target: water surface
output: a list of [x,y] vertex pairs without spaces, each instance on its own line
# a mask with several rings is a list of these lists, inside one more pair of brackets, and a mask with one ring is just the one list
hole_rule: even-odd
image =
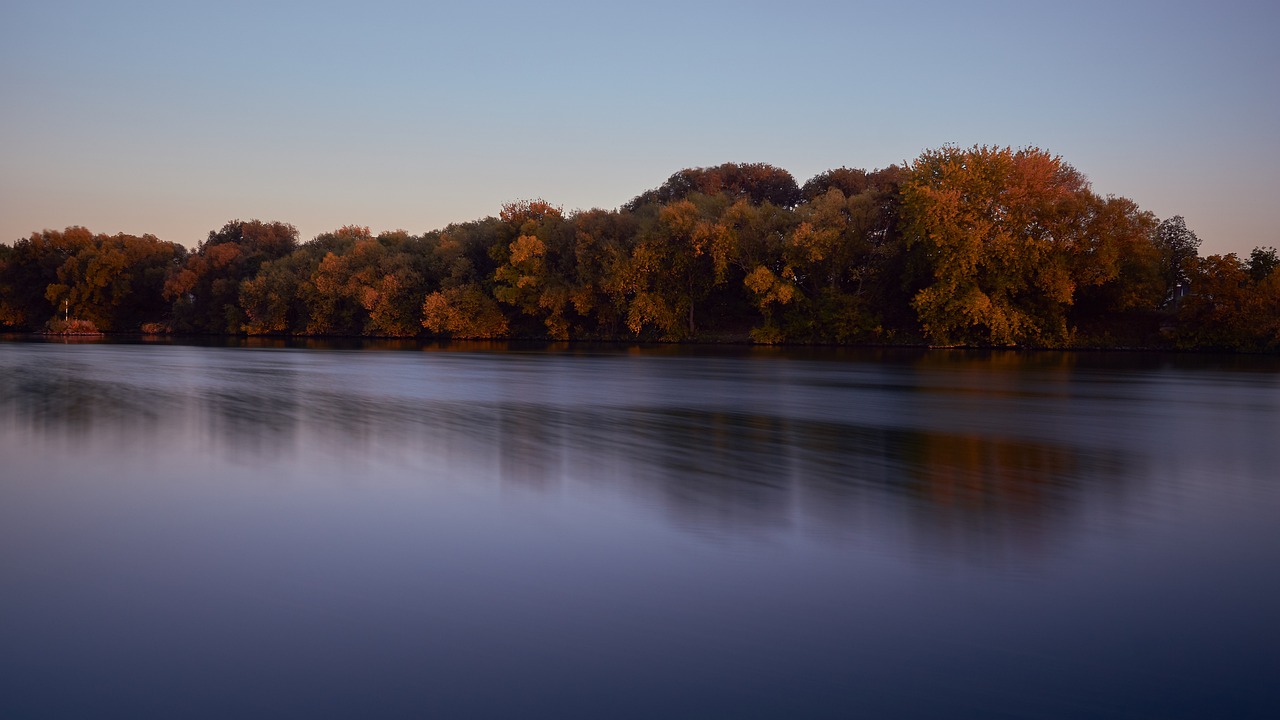
[[0,709],[5,717],[1001,717],[1074,718],[1276,717],[1280,710],[1280,533],[1280,369],[1274,359],[1109,354],[779,351],[609,348],[229,347],[159,344],[1,342],[0,355]]

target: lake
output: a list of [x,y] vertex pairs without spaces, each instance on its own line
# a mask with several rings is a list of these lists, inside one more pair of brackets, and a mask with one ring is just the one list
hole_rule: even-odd
[[7,718],[99,717],[1008,718],[1274,718],[1280,709],[1280,359],[1199,355],[578,346],[45,342],[0,342],[0,714]]

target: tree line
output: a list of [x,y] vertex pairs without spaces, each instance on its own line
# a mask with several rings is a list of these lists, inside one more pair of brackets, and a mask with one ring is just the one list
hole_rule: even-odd
[[1179,216],[1162,221],[1124,197],[1096,195],[1083,175],[1060,158],[1038,148],[948,147],[925,152],[912,163],[870,171],[844,168],[824,172],[800,185],[787,171],[763,163],[684,169],[615,210],[594,209],[569,213],[543,200],[513,201],[493,216],[417,235],[346,226],[301,243],[292,224],[232,220],[192,249],[148,235],[102,235],[77,227],[39,232],[0,249],[0,328],[16,331],[58,330],[71,319],[108,332],[678,341],[697,340],[850,344],[867,343],[1037,347],[1122,346],[1280,350],[1280,266],[1275,248],[1256,248],[1249,257],[1198,254],[1200,241]]

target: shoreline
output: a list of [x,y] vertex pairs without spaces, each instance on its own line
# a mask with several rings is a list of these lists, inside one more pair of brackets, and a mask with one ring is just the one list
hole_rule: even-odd
[[1155,353],[1184,355],[1209,354],[1269,357],[1280,356],[1280,352],[1211,348],[1182,348],[1168,346],[1117,345],[1032,346],[935,345],[924,343],[757,343],[747,339],[704,338],[674,341],[643,339],[581,339],[559,340],[538,337],[474,338],[416,336],[410,337],[355,335],[218,334],[210,333],[74,332],[43,332],[0,332],[0,341],[35,341],[67,339],[140,341],[140,344],[200,344],[215,341],[256,346],[301,346],[326,343],[347,346],[370,343],[415,346],[447,346],[456,344],[472,346],[513,346],[527,348],[559,346],[600,346],[665,348],[694,347],[737,348],[759,350],[881,350],[1047,353],[1052,352],[1080,353]]

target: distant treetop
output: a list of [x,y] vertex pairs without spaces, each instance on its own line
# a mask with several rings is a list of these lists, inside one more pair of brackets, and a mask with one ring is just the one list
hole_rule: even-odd
[[647,204],[666,204],[683,199],[693,193],[710,195],[724,193],[735,199],[745,198],[756,204],[770,203],[778,207],[793,208],[801,202],[801,192],[793,176],[786,170],[764,163],[726,163],[715,167],[685,169],[675,173],[660,187],[643,193],[624,205],[623,209],[633,211]]

